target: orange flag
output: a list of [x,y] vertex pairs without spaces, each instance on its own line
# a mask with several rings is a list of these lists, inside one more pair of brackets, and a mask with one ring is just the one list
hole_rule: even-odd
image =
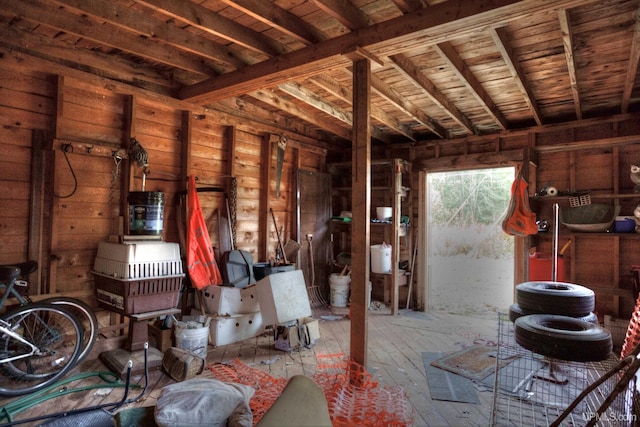
[[210,285],[218,285],[223,283],[220,272],[216,263],[212,246],[198,197],[194,176],[190,176],[188,185],[187,198],[187,263],[189,275],[192,283],[195,288],[200,290]]

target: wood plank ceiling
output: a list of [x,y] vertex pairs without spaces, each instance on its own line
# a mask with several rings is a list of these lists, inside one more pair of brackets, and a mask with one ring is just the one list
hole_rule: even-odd
[[640,80],[637,75],[640,49],[640,0],[497,0],[491,1],[429,0],[0,0],[0,43],[7,48],[214,109],[242,111],[257,106],[283,118],[281,124],[293,119],[303,121],[311,134],[324,141],[351,140],[352,106],[352,58],[367,57],[372,62],[372,137],[387,144],[425,140],[453,138],[633,111],[640,109]]

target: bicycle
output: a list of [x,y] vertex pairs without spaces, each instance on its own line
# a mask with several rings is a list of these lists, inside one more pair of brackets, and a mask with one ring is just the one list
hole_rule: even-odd
[[[47,304],[57,304],[62,305],[82,323],[84,332],[82,349],[78,359],[78,363],[85,359],[91,351],[98,335],[99,325],[93,309],[89,305],[78,299],[69,297],[60,296],[45,299],[39,302]],[[0,288],[5,288],[5,292],[0,301],[0,309],[2,309],[9,297],[14,297],[21,305],[33,303],[26,292],[24,297],[16,288],[28,288],[28,283],[23,280],[18,280],[19,277],[25,277],[37,270],[38,266],[37,261],[28,261],[11,265],[0,266],[0,268],[17,267],[20,271],[17,277],[6,276],[3,274],[0,278]]]
[[[79,320],[62,304],[38,303],[31,302],[18,306],[0,317],[0,395],[10,397],[34,392],[54,383],[76,365],[83,347],[83,327]],[[4,283],[10,283],[9,288],[13,286],[15,281],[20,274],[20,268],[13,266],[0,266],[0,280]],[[2,304],[7,300],[3,297]]]

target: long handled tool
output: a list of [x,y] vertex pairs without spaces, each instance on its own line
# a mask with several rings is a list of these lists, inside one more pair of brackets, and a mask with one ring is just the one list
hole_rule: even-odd
[[417,226],[416,228],[414,246],[412,253],[411,266],[409,282],[408,287],[408,292],[406,305],[406,309],[408,309],[410,305],[411,298],[412,292],[412,287],[414,275],[415,262],[417,253],[417,239],[418,241]]
[[309,244],[309,248],[311,277],[311,285],[307,289],[311,307],[316,308],[327,307],[328,305],[324,299],[321,294],[320,289],[315,283],[315,266],[313,254],[312,239],[312,234],[307,234],[306,237]]
[[270,211],[275,229],[278,242],[283,258],[285,264],[289,264],[288,263],[284,247],[281,238],[278,228],[275,216],[272,208],[270,208]]

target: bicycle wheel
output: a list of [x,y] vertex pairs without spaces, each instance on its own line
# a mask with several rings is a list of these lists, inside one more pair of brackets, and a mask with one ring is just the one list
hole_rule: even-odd
[[43,388],[55,382],[75,366],[82,348],[83,330],[81,323],[61,305],[37,303],[22,306],[0,318],[0,330],[2,334],[0,338],[0,396],[16,396],[33,392]]
[[98,336],[99,325],[95,314],[93,310],[89,305],[78,299],[67,297],[53,297],[41,301],[42,303],[55,304],[60,304],[78,319],[83,326],[84,337],[83,340],[83,346],[78,359],[78,363],[86,358],[91,351]]

